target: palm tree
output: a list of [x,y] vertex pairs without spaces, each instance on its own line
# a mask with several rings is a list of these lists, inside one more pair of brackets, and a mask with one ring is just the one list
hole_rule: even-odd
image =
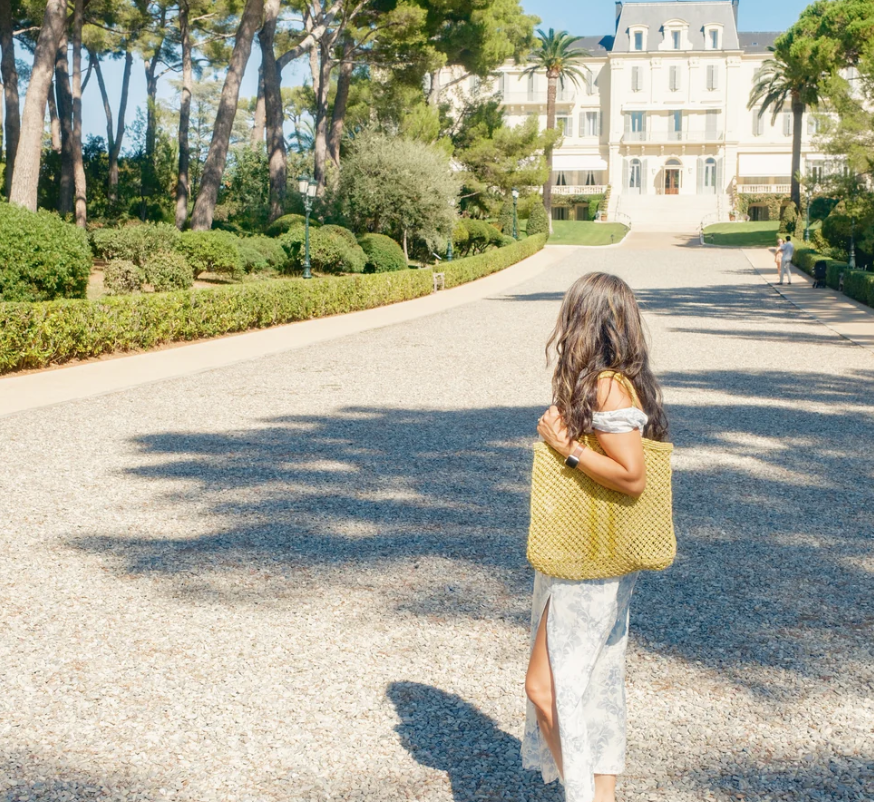
[[817,106],[820,100],[819,75],[811,74],[809,65],[794,59],[786,59],[779,57],[766,59],[758,73],[749,97],[748,110],[759,104],[758,116],[762,117],[770,108],[772,115],[772,124],[788,104],[793,118],[793,132],[791,178],[791,199],[799,211],[801,207],[801,189],[800,185],[802,122],[804,111],[811,106]]
[[[523,75],[533,75],[541,71],[545,72],[548,80],[547,103],[547,130],[555,130],[555,108],[558,83],[564,87],[566,80],[578,87],[580,81],[584,79],[584,71],[588,74],[589,68],[581,64],[582,59],[591,55],[588,51],[574,46],[574,38],[566,31],[560,31],[557,35],[551,27],[547,34],[538,28],[539,46],[530,56],[530,66],[523,71]],[[551,226],[551,212],[553,147],[549,144],[545,153],[549,174],[543,188],[543,200]]]

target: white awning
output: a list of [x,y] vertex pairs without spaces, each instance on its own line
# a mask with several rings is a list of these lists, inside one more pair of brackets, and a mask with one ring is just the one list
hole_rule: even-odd
[[600,171],[609,169],[607,163],[600,155],[579,155],[557,153],[553,155],[553,171]]
[[740,154],[738,174],[741,177],[791,177],[791,154]]

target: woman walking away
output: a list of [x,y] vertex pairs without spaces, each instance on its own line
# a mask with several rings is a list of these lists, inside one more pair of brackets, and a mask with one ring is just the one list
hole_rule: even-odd
[[[624,680],[629,608],[637,572],[609,579],[560,579],[535,571],[530,661],[526,678],[527,716],[522,751],[524,768],[540,770],[546,784],[560,778],[568,802],[614,802],[617,775],[624,771],[626,740]],[[643,493],[647,481],[643,437],[658,441],[667,440],[667,425],[660,387],[651,370],[639,307],[629,286],[616,276],[592,272],[576,281],[564,298],[555,328],[547,344],[548,359],[553,348],[557,359],[553,379],[554,403],[538,421],[537,430],[547,444],[566,459],[566,465],[582,472],[600,485],[636,499]],[[578,442],[593,431],[604,454]]]

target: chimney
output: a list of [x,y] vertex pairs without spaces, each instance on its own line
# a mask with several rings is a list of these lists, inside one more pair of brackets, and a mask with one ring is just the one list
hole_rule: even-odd
[[738,19],[739,0],[731,0],[731,2],[735,23],[737,29]]
[[[622,0],[616,0],[615,5],[615,13],[616,33],[618,30],[619,20],[622,12],[623,4]],[[737,2],[737,0],[732,0],[733,4]]]

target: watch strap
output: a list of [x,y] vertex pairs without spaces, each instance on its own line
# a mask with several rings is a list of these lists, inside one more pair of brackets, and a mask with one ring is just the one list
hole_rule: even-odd
[[565,466],[572,468],[576,468],[579,463],[581,455],[584,449],[584,446],[577,444],[569,456],[565,460]]

